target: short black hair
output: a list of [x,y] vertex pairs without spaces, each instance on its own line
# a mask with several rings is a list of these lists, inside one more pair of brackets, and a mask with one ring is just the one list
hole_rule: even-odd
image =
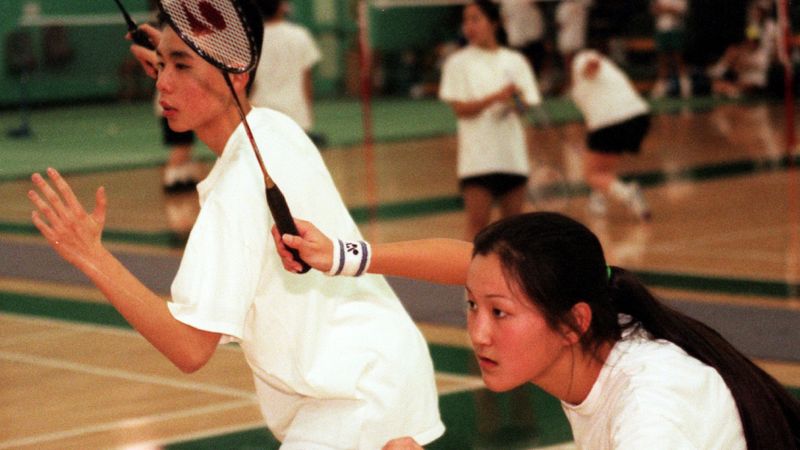
[[277,15],[281,5],[284,0],[255,0],[255,2],[261,12],[262,18],[264,20],[268,20],[273,18]]

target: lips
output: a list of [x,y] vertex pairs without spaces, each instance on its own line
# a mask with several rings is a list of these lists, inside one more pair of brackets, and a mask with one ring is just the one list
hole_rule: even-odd
[[481,368],[484,369],[493,369],[497,367],[499,365],[498,362],[492,359],[480,355],[476,358],[478,358],[478,362]]
[[168,103],[164,101],[160,101],[159,104],[161,107],[163,111],[163,113],[162,113],[165,118],[169,118],[173,116],[177,113],[177,109],[176,109]]

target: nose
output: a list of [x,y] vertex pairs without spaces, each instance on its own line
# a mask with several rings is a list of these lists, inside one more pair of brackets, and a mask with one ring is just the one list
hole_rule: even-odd
[[491,325],[487,316],[479,311],[473,311],[468,314],[467,323],[468,332],[473,346],[477,348],[483,346],[489,345],[491,342]]
[[167,92],[171,89],[171,85],[169,71],[165,68],[160,69],[157,74],[156,85],[156,89],[160,92]]

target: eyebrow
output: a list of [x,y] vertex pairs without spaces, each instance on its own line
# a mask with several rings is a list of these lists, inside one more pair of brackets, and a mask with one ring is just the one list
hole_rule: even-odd
[[[190,59],[191,57],[190,53],[183,50],[173,50],[168,52],[168,54],[171,59]],[[163,53],[157,48],[156,53],[158,57],[163,59],[164,57]]]

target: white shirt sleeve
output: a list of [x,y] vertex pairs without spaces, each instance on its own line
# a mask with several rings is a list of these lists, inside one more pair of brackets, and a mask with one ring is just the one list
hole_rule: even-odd
[[[208,331],[217,332],[238,339],[242,338],[246,316],[255,297],[267,248],[268,231],[271,225],[264,196],[254,196],[263,189],[244,186],[256,182],[252,177],[238,176],[233,172],[224,178],[205,201],[188,241],[178,272],[172,286],[172,301],[168,305],[176,319],[194,327]],[[236,161],[236,165],[248,161]]]

